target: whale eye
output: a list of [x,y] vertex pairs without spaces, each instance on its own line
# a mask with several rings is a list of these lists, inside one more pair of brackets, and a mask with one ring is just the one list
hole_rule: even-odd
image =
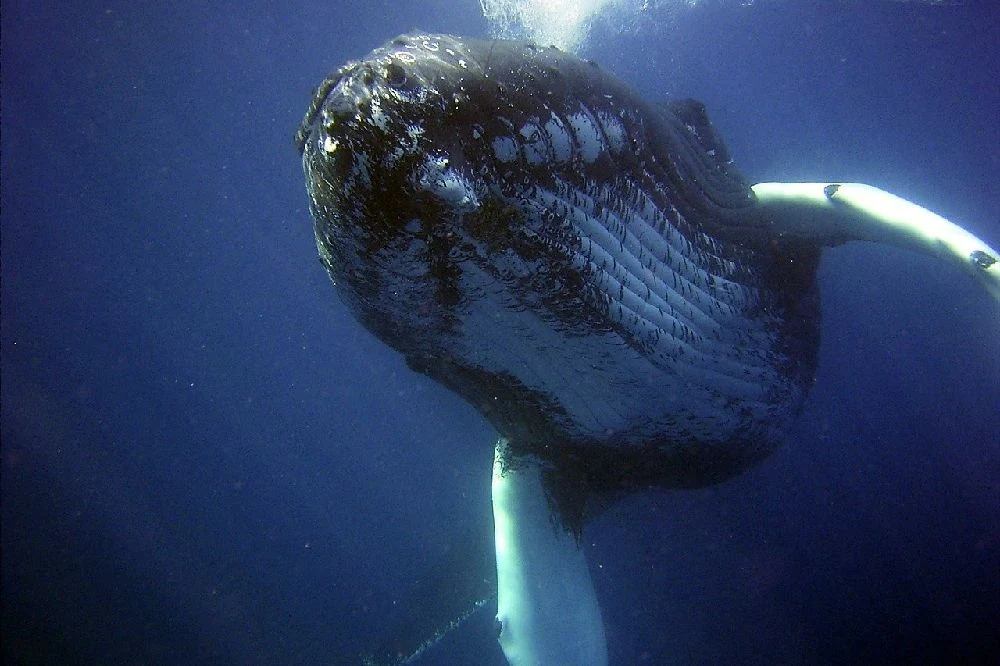
[[394,62],[386,65],[384,75],[385,79],[390,86],[397,87],[403,86],[406,82],[407,77],[405,71],[402,66]]

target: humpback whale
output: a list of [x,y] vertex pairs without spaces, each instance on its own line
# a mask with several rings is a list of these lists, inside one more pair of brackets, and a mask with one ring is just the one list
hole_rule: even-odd
[[607,664],[603,622],[579,539],[585,520],[601,504],[637,489],[698,487],[720,482],[749,468],[773,452],[804,403],[816,371],[820,312],[815,272],[823,249],[854,240],[889,243],[932,254],[964,270],[1000,300],[1000,253],[961,227],[904,199],[859,183],[750,183],[740,175],[701,104],[690,99],[651,104],[594,64],[559,50],[523,42],[482,40],[412,32],[337,70],[318,87],[297,134],[319,254],[342,300],[365,327],[402,354],[410,367],[442,383],[476,407],[498,430],[492,478],[499,642],[510,664]]

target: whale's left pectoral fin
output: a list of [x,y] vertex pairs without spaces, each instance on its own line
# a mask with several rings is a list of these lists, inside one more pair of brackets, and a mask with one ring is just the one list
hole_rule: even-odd
[[543,465],[531,457],[510,457],[506,441],[502,439],[497,443],[492,482],[497,574],[497,601],[500,645],[511,666],[570,664],[578,666],[605,666],[608,662],[604,627],[586,559],[577,535],[565,525],[545,487]]
[[975,235],[949,220],[905,199],[871,186],[857,183],[758,183],[752,187],[757,199],[757,209],[770,236],[801,238],[829,246],[853,240],[862,240],[890,244],[934,255],[960,267],[978,280],[994,298],[1000,301],[1000,253]]

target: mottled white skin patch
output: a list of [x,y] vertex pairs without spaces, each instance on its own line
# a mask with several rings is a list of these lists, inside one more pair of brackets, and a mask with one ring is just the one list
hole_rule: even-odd
[[597,115],[600,125],[608,141],[610,152],[617,154],[622,152],[626,146],[625,130],[620,120],[601,110]]
[[527,123],[521,127],[519,134],[523,139],[522,144],[522,148],[525,160],[530,164],[535,165],[539,165],[550,161],[545,133],[535,123]]
[[510,163],[517,159],[518,155],[518,150],[516,142],[512,138],[503,136],[495,137],[492,143],[494,155],[499,162],[506,163]]
[[418,187],[423,190],[452,205],[456,211],[464,213],[473,211],[479,207],[479,201],[474,187],[465,176],[458,171],[449,167],[449,162],[447,158],[438,156],[429,158],[426,162],[418,182]]
[[572,144],[572,139],[563,121],[553,112],[545,125],[545,131],[549,138],[553,151],[553,157],[555,161],[560,163],[569,161],[572,156],[573,147]]
[[585,162],[594,162],[605,148],[601,133],[587,109],[582,108],[577,112],[569,115],[568,120],[575,136],[580,155]]

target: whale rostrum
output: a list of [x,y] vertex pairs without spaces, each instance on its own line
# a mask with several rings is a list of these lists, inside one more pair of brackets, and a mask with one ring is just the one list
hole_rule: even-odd
[[298,133],[319,254],[342,299],[364,327],[402,354],[410,367],[439,381],[474,405],[500,432],[492,475],[500,644],[510,664],[605,664],[607,653],[600,611],[578,538],[586,518],[601,503],[636,489],[697,487],[717,483],[745,470],[772,452],[801,408],[815,376],[821,315],[815,273],[823,249],[856,239],[893,244],[932,254],[964,269],[1000,300],[1000,253],[962,228],[915,204],[870,186],[852,183],[761,183],[752,186],[739,174],[701,104],[690,99],[650,104],[594,64],[558,50],[526,43],[415,33],[402,36],[337,70],[319,86]]

